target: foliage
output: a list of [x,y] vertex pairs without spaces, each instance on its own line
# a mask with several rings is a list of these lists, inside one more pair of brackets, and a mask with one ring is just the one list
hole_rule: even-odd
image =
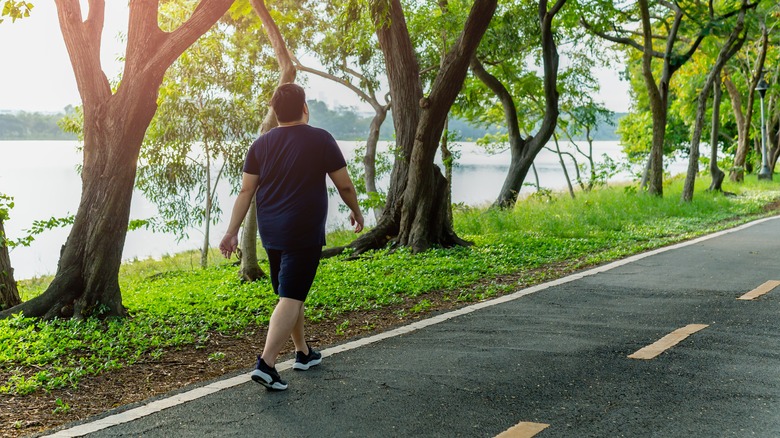
[[64,116],[67,116],[72,107],[68,107],[64,115],[62,113],[56,114],[50,114],[35,112],[26,112],[6,113],[0,114],[0,140],[72,140],[77,138],[58,126],[58,121]]
[[[629,113],[619,120],[617,131],[621,138],[622,150],[632,164],[642,163],[649,152],[652,144],[653,121],[651,113],[648,109]],[[681,151],[686,152],[690,138],[689,128],[685,124],[678,114],[671,112],[668,116],[663,152],[665,156],[670,157]]]
[[1,17],[10,17],[14,23],[18,19],[29,17],[31,11],[34,7],[33,2],[10,0],[4,0],[2,4],[2,9],[0,12],[0,24],[5,20]]
[[[383,208],[386,201],[386,192],[377,186],[378,192],[368,192],[366,186],[364,175],[365,175],[365,169],[363,165],[363,158],[365,154],[366,146],[361,144],[355,149],[353,157],[347,163],[349,173],[358,195],[358,201],[362,210],[367,211],[377,208]],[[376,154],[376,179],[380,180],[384,177],[390,174],[393,164],[392,160],[393,156],[393,150],[383,151]],[[348,211],[348,207],[340,203],[339,208],[342,211]]]
[[[47,230],[72,225],[76,217],[72,215],[61,218],[52,217],[46,220],[35,220],[29,229],[23,230],[28,234],[15,240],[8,239],[2,234],[0,234],[0,246],[6,246],[11,249],[18,246],[29,247],[31,243],[35,240],[35,236],[40,234]],[[10,211],[14,206],[13,197],[0,193],[0,222],[6,222],[10,217]]]
[[[740,193],[737,198],[702,192],[692,203],[680,204],[674,195],[664,198],[637,195],[636,191],[616,187],[583,193],[574,200],[556,194],[522,200],[514,211],[463,209],[455,211],[456,232],[475,242],[476,246],[433,250],[412,256],[407,249],[375,251],[353,261],[324,259],[308,300],[306,314],[310,320],[331,320],[341,323],[343,329],[354,324],[343,315],[349,311],[392,307],[412,297],[420,297],[412,312],[422,312],[427,307],[425,293],[438,290],[450,290],[455,301],[470,301],[495,295],[513,287],[480,289],[463,293],[462,289],[501,274],[518,274],[520,284],[544,281],[533,269],[557,262],[580,267],[604,262],[738,224],[764,214],[762,206],[780,197],[780,183],[750,184],[728,189]],[[22,395],[42,390],[76,387],[80,379],[143,361],[161,361],[169,349],[204,347],[213,333],[238,336],[266,325],[276,301],[269,280],[241,284],[234,274],[234,267],[227,261],[204,270],[193,268],[186,256],[177,256],[158,261],[139,261],[123,266],[120,278],[124,302],[133,317],[100,321],[95,319],[42,321],[18,316],[0,322],[0,366],[9,378],[0,384],[1,393]],[[20,282],[22,296],[29,298],[45,289],[46,281]],[[329,236],[330,244],[342,244],[348,232]],[[682,190],[676,181],[668,191]]]
[[[261,39],[249,29],[257,26],[253,14],[246,17],[225,18],[196,42],[169,68],[160,91],[159,108],[147,132],[141,152],[136,185],[146,197],[157,205],[160,216],[143,223],[149,228],[174,233],[182,237],[188,228],[216,222],[221,212],[215,189],[222,178],[229,180],[236,191],[240,182],[242,165],[248,146],[255,137],[276,79],[271,76],[272,54]],[[182,18],[180,5],[164,9],[168,19],[175,23]],[[208,224],[204,236],[208,240]]]

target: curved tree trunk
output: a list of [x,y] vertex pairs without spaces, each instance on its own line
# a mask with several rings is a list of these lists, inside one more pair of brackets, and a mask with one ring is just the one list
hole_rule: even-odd
[[[366,151],[363,158],[364,170],[364,180],[367,193],[378,193],[376,178],[376,156],[381,127],[385,120],[390,106],[375,105],[375,114],[371,122],[366,143]],[[378,221],[381,215],[383,209],[380,207],[374,207],[373,212],[376,220]]]
[[729,95],[737,127],[737,149],[735,153],[734,163],[730,173],[730,180],[734,182],[741,182],[744,180],[746,155],[748,150],[747,143],[748,142],[749,128],[745,114],[743,111],[742,98],[741,94],[727,73],[724,79],[724,84]]
[[243,226],[243,230],[241,246],[243,249],[241,253],[241,259],[240,274],[242,281],[250,282],[258,280],[266,276],[258,264],[257,249],[258,226],[257,221],[256,200],[253,196]]
[[13,270],[10,259],[8,248],[5,243],[6,239],[2,216],[0,219],[0,311],[19,305],[21,301],[13,274]]
[[[646,180],[648,193],[652,195],[663,196],[663,150],[668,113],[668,99],[669,85],[672,73],[669,59],[664,59],[662,74],[658,85],[656,85],[652,67],[653,51],[653,41],[649,7],[647,0],[639,0],[640,10],[642,18],[642,28],[644,47],[642,53],[642,72],[648,93],[653,123],[651,149],[648,159],[647,176]],[[680,25],[681,15],[677,14],[675,18],[673,28],[676,32]],[[667,41],[673,41],[676,36],[672,36],[671,31]],[[671,46],[668,42],[667,47]]]
[[722,98],[722,85],[721,76],[719,73],[713,85],[713,104],[710,143],[710,163],[709,168],[711,176],[711,183],[707,191],[716,191],[723,192],[722,185],[726,174],[718,167],[718,149],[720,122],[720,106]]
[[692,201],[696,176],[698,172],[699,148],[704,122],[709,94],[724,65],[740,50],[747,36],[747,32],[741,37],[739,36],[743,29],[744,23],[745,9],[740,12],[736,26],[732,31],[729,38],[721,48],[715,63],[713,65],[697,98],[697,109],[693,134],[690,147],[689,163],[681,199],[684,203]]
[[[156,109],[156,99],[145,95],[138,89],[135,93],[119,94],[100,111],[88,111],[85,104],[85,134],[82,196],[73,226],[62,252],[54,280],[42,295],[0,314],[4,316],[22,311],[26,317],[50,317],[125,316],[118,280],[118,275],[129,218],[130,206],[134,184],[137,159],[144,133]],[[136,108],[130,118],[127,113],[127,107]],[[105,129],[117,125],[123,129]]]
[[[705,37],[711,32],[709,26],[703,26],[686,51],[681,54],[675,52],[675,45],[681,40],[678,36],[686,12],[675,2],[664,2],[658,3],[669,9],[672,19],[671,24],[664,18],[663,28],[669,33],[664,37],[660,37],[653,32],[660,27],[660,20],[652,9],[649,0],[639,0],[637,4],[641,21],[641,44],[633,39],[619,35],[615,36],[596,30],[589,24],[583,20],[583,25],[604,39],[638,49],[642,54],[642,74],[648,94],[653,123],[652,142],[648,163],[647,178],[643,176],[642,187],[647,186],[648,194],[663,196],[663,157],[668,110],[670,83],[674,73],[691,58]],[[656,84],[652,61],[654,57],[662,60],[661,76]],[[665,48],[661,53],[655,49],[655,42],[659,39],[664,39]],[[657,20],[654,27],[653,19]]]
[[741,182],[744,178],[744,172],[748,165],[746,159],[750,144],[750,126],[754,109],[755,95],[755,89],[761,75],[767,54],[768,44],[768,32],[766,26],[762,24],[762,32],[761,47],[758,58],[755,64],[748,90],[747,107],[742,118],[739,117],[742,110],[740,93],[728,77],[725,83],[730,96],[732,100],[732,106],[734,110],[738,125],[738,145],[734,161],[734,167],[730,173],[730,180],[737,182]]
[[[252,0],[251,4],[260,18],[267,35],[273,47],[280,70],[279,84],[292,83],[296,77],[296,71],[285,42],[276,24],[268,10],[263,0]],[[257,226],[256,206],[254,196],[243,225],[245,229],[242,238],[242,245],[243,249],[241,255],[240,275],[243,281],[255,281],[266,276],[258,264],[257,245],[258,232]],[[269,108],[260,129],[261,134],[266,133],[278,125],[273,109]]]
[[503,107],[509,133],[511,158],[509,170],[498,196],[493,204],[493,208],[513,208],[526,177],[536,157],[554,133],[559,115],[557,83],[559,57],[553,31],[552,20],[567,0],[558,0],[548,11],[547,0],[539,1],[538,14],[541,30],[541,40],[543,59],[545,106],[545,114],[541,125],[536,135],[523,139],[518,128],[516,108],[512,97],[504,85],[496,78],[487,72],[475,56],[471,61],[471,67],[476,77],[488,86],[499,98]]
[[56,317],[121,316],[126,314],[118,282],[118,275],[126,233],[139,153],[145,132],[156,111],[158,93],[165,71],[197,38],[208,30],[228,9],[233,0],[212,0],[200,2],[188,20],[173,32],[162,32],[157,23],[158,2],[131,2],[125,68],[122,81],[114,94],[100,64],[100,44],[103,27],[105,1],[90,1],[88,18],[83,20],[80,3],[76,0],[56,0],[60,25],[73,68],[84,108],[84,152],[81,199],[72,229],[62,250],[55,278],[44,293],[33,299],[0,313],[0,319],[21,312],[26,316],[52,318]]

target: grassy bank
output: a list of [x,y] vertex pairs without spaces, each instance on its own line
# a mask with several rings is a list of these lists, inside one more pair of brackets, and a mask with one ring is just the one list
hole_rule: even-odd
[[[780,184],[751,180],[740,186],[727,188],[739,196],[731,197],[703,192],[708,181],[703,181],[692,204],[680,204],[681,180],[667,185],[665,198],[660,199],[619,187],[578,194],[575,200],[565,195],[533,196],[520,202],[513,212],[460,209],[455,212],[455,226],[459,235],[475,243],[470,247],[434,250],[413,256],[407,250],[373,252],[353,262],[340,259],[323,260],[307,304],[307,318],[313,321],[336,320],[346,312],[391,307],[410,297],[419,297],[431,291],[447,290],[448,300],[466,302],[487,298],[511,290],[513,285],[490,284],[464,292],[464,288],[500,275],[517,274],[524,283],[537,282],[545,278],[524,278],[525,273],[553,263],[570,262],[573,268],[601,263],[729,227],[766,215],[765,206],[780,198]],[[236,337],[248,328],[266,325],[276,299],[268,280],[247,284],[239,282],[234,265],[215,256],[219,264],[203,271],[193,265],[194,254],[181,254],[158,260],[137,261],[123,266],[120,278],[124,301],[132,316],[128,319],[42,322],[18,317],[0,322],[0,393],[22,395],[55,388],[76,387],[81,378],[145,361],[161,360],[170,349],[200,348],[216,333]],[[42,278],[20,284],[25,300],[43,291],[48,280]],[[340,232],[330,236],[329,243],[335,245],[346,243],[352,233]],[[417,310],[425,310],[426,300],[422,299]],[[218,353],[207,359],[220,360]]]

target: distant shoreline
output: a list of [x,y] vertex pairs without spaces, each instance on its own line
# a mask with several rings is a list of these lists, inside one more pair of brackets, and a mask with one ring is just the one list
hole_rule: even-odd
[[[71,106],[58,113],[42,112],[8,111],[4,110],[0,111],[0,141],[22,141],[77,140],[77,136],[63,131],[57,122],[75,109]],[[372,117],[370,114],[358,113],[353,108],[341,107],[332,109],[322,102],[313,100],[308,102],[311,109],[310,125],[326,128],[338,141],[366,141]],[[504,133],[504,129],[500,126],[486,127],[475,126],[462,119],[450,118],[449,132],[454,133],[456,141],[474,142],[488,134],[497,135]],[[603,123],[593,131],[594,141],[616,141],[620,139],[616,132],[618,121],[625,113],[614,113],[610,123]],[[392,112],[389,112],[380,132],[380,141],[393,141],[393,123]],[[585,141],[585,138],[575,138],[574,141]]]

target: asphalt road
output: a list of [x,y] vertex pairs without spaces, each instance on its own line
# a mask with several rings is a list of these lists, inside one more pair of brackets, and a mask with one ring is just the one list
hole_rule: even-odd
[[[771,219],[734,232],[644,258],[441,322],[421,329],[327,357],[321,366],[305,372],[282,371],[291,389],[275,394],[250,381],[130,422],[95,432],[89,437],[493,437],[521,422],[549,424],[537,437],[780,437],[780,288],[749,302],[736,299],[769,280],[780,280],[780,219]],[[650,361],[631,359],[627,356],[688,324],[708,325]]]

